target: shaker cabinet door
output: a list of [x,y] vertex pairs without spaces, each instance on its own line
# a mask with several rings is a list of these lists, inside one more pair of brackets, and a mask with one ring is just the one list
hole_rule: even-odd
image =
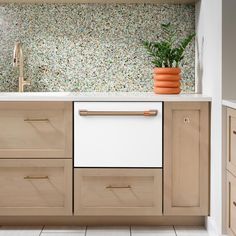
[[28,215],[72,215],[72,160],[68,159],[4,159],[0,159],[0,215],[6,216]]
[[72,158],[72,102],[0,102],[0,158]]
[[208,215],[209,211],[209,139],[209,104],[204,102],[199,103],[195,102],[186,102],[184,103],[175,102],[171,103],[165,103],[164,114],[164,215]]
[[235,236],[236,234],[236,177],[229,172],[227,174],[227,225],[228,235],[231,236]]
[[106,216],[104,215],[117,216],[153,216],[162,215],[162,169],[113,169],[105,168],[107,169],[99,168],[76,168],[74,171],[74,214],[80,216],[91,215],[89,216],[97,215]]
[[236,175],[236,110],[234,109],[228,108],[227,111],[227,169],[235,175]]

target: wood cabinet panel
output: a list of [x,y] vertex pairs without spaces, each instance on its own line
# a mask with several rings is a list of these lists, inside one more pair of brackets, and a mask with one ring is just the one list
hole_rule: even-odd
[[227,169],[233,173],[235,176],[236,174],[236,110],[229,108],[227,110]]
[[42,160],[32,159],[0,159],[0,215],[72,215],[72,160],[66,159],[46,159]]
[[164,110],[164,215],[208,215],[209,195],[209,104],[203,102],[199,103],[193,102],[186,102],[184,103],[175,102],[171,103],[165,103]]
[[236,177],[234,176],[230,173],[228,173],[227,176],[227,224],[228,234],[231,236],[235,236],[236,234]]
[[0,158],[72,158],[72,102],[0,102]]
[[[173,121],[174,121],[172,129],[173,150],[174,156],[172,163],[175,168],[172,169],[173,180],[172,198],[172,202],[173,206],[179,207],[183,206],[190,207],[199,205],[199,196],[200,192],[199,185],[199,142],[200,138],[199,127],[200,124],[199,119],[199,111],[192,111],[181,110],[177,111],[173,111]],[[186,179],[187,176],[192,177]]]
[[74,184],[74,199],[75,215],[150,215],[162,215],[162,170],[158,169],[75,169]]

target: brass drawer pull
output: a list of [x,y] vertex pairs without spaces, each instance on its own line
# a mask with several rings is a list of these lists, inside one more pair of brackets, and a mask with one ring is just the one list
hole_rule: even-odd
[[157,110],[138,111],[93,111],[83,110],[79,110],[79,115],[82,116],[157,116],[158,112]]
[[29,180],[36,180],[45,179],[49,179],[49,177],[47,176],[25,176],[24,179]]
[[236,202],[234,200],[233,204],[236,208]]
[[236,131],[234,129],[233,134],[235,134],[236,136]]
[[24,119],[25,122],[49,122],[49,119],[48,119],[44,118],[46,119],[42,118],[40,119],[41,118],[37,119],[38,118],[34,119]]
[[125,186],[115,186],[109,185],[105,188],[108,189],[130,189],[133,188],[129,185]]

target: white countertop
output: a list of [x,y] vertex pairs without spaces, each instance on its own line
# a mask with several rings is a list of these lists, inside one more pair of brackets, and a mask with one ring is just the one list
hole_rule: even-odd
[[151,92],[142,93],[138,92],[137,93],[131,92],[124,93],[124,92],[113,93],[113,92],[104,93],[94,92],[85,93],[63,92],[37,92],[27,93],[29,92],[19,93],[15,92],[9,93],[2,92],[0,95],[0,101],[177,101],[187,101],[191,102],[192,101],[211,101],[211,97],[206,96],[199,94],[190,94],[168,95],[157,95]]
[[222,105],[235,109],[236,109],[236,100],[223,100],[222,103]]

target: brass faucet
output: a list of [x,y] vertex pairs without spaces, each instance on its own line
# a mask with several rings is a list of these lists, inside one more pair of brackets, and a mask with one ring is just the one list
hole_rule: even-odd
[[13,66],[15,67],[19,67],[19,82],[18,80],[19,88],[18,92],[24,92],[24,86],[26,85],[30,85],[30,82],[25,80],[24,77],[24,58],[23,54],[22,45],[20,42],[16,42],[15,44],[13,58]]

